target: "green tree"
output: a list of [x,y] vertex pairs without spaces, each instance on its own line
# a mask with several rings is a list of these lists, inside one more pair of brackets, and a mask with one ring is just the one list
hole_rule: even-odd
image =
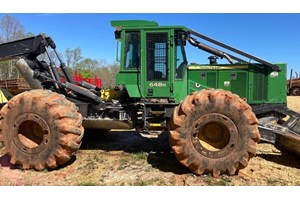
[[78,47],[74,49],[67,48],[65,51],[64,58],[65,56],[66,64],[67,66],[72,68],[76,68],[81,59],[83,58],[81,52],[81,48]]
[[101,78],[102,80],[102,81],[103,88],[114,88],[116,85],[116,76],[119,71],[119,65],[117,63],[113,63],[111,64],[107,64],[103,66],[97,68],[96,71],[97,76]]
[[77,68],[78,72],[82,75],[83,78],[93,78],[95,74],[97,77],[101,78],[102,82],[103,88],[114,88],[116,85],[116,76],[119,71],[119,65],[116,63],[108,64],[106,60],[102,59],[97,60],[89,58],[85,58],[78,63]]
[[84,59],[78,63],[77,67],[77,71],[81,74],[83,78],[89,78],[93,76],[96,70],[99,66],[99,62],[97,60],[88,58],[86,58]]

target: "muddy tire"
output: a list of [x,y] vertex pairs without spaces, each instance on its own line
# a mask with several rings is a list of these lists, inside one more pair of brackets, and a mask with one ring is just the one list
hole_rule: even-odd
[[81,141],[83,136],[82,117],[74,103],[70,102],[62,95],[45,90],[32,90],[32,91],[21,93],[10,100],[1,110],[1,120],[0,141],[2,141],[4,146],[4,152],[8,154],[11,158],[10,163],[20,165],[24,169],[31,169],[42,170],[46,168],[55,168],[66,163],[81,145]]
[[220,90],[203,90],[187,96],[185,100],[175,108],[173,115],[170,122],[170,130],[169,141],[175,155],[179,162],[195,174],[200,175],[204,173],[209,173],[216,177],[225,173],[232,175],[236,174],[238,170],[246,167],[250,158],[256,155],[257,144],[260,138],[258,127],[258,121],[250,106],[244,100],[228,91]]

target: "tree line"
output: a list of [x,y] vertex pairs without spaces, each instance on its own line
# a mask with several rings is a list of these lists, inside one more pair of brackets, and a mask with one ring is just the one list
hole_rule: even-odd
[[[113,88],[116,84],[115,77],[119,70],[119,64],[115,62],[113,63],[107,63],[107,61],[103,59],[99,59],[85,58],[82,55],[81,49],[82,48],[78,47],[74,49],[66,48],[63,54],[59,53],[60,57],[64,60],[70,74],[74,75],[76,71],[80,73],[84,78],[93,78],[95,74],[96,76],[102,79],[103,88]],[[0,44],[16,40],[34,36],[34,34],[26,31],[24,25],[20,23],[18,19],[10,15],[6,15],[0,19]],[[20,75],[18,71],[14,66],[15,59],[14,60],[6,61],[0,62],[0,80],[3,80],[16,78],[20,78]],[[56,64],[58,64],[58,60],[53,51],[49,51],[49,55],[52,61]],[[41,55],[37,58],[40,60],[43,60],[49,63],[49,58],[45,55]],[[47,34],[39,33],[45,36]]]

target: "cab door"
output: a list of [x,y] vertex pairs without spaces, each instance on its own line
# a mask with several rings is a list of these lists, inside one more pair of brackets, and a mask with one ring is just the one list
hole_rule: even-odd
[[149,98],[164,97],[169,98],[172,94],[172,86],[170,80],[171,72],[170,67],[171,61],[170,56],[171,50],[170,52],[171,41],[169,40],[170,36],[170,31],[144,31],[144,37],[146,42],[144,44],[145,54],[145,60],[143,65],[144,75],[142,78],[142,82],[144,85],[143,89],[145,97]]

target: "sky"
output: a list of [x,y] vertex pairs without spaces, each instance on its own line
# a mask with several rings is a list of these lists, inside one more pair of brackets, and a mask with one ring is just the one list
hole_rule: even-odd
[[[156,21],[161,25],[182,25],[234,47],[273,63],[288,63],[288,69],[292,68],[296,71],[300,72],[300,41],[299,37],[300,33],[300,14],[282,13],[273,14],[257,13],[203,13],[131,13],[107,13],[103,14],[99,13],[0,13],[0,18],[6,15],[11,15],[18,19],[24,26],[27,32],[31,32],[35,34],[45,33],[55,41],[59,52],[64,53],[65,49],[69,48],[73,49],[79,47],[81,48],[83,57],[88,58],[105,60],[109,63],[115,61],[116,55],[116,42],[114,38],[114,29],[110,24],[111,20],[139,19]],[[209,54],[191,46],[187,46],[187,53],[188,61],[202,64],[207,63]],[[203,43],[215,46],[207,42],[202,41]]]

